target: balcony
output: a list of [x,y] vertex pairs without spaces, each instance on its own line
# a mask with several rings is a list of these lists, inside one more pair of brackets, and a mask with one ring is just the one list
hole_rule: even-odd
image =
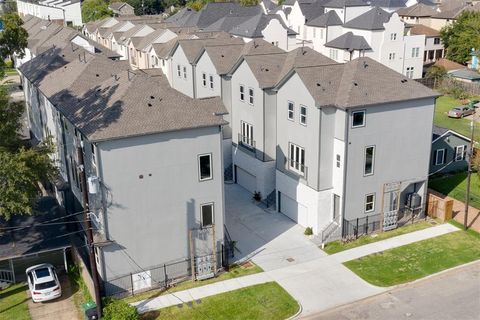
[[238,136],[238,145],[246,149],[245,151],[251,152],[253,155],[254,157],[256,153],[256,143],[254,139],[253,141],[253,138],[245,136],[239,133]]

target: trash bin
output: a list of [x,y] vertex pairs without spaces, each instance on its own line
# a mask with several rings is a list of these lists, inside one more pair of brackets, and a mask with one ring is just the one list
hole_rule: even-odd
[[98,313],[97,315],[96,304],[92,301],[90,301],[82,305],[82,309],[84,310],[84,315],[86,320],[94,320],[98,319]]

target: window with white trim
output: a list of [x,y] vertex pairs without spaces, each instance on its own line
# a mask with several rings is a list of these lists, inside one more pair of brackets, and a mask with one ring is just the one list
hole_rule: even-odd
[[395,60],[395,53],[389,53],[389,60],[391,61]]
[[372,212],[375,210],[375,194],[373,193],[371,194],[367,194],[365,197],[365,213]]
[[365,148],[364,163],[364,176],[373,175],[374,171],[375,153],[375,146],[368,146]]
[[352,128],[362,127],[365,126],[365,117],[366,111],[364,110],[360,110],[358,111],[353,111],[352,114]]
[[390,38],[392,41],[396,40],[397,36],[397,34],[396,33],[392,33],[390,34]]
[[198,156],[199,176],[199,180],[202,181],[208,180],[212,179],[213,176],[212,171],[212,159],[211,154],[204,154]]
[[320,38],[323,39],[324,37],[324,29],[322,28],[320,28]]
[[187,79],[187,70],[186,66],[183,66],[183,78],[186,79]]
[[435,149],[435,154],[434,158],[435,160],[434,164],[437,165],[441,165],[445,163],[446,157],[446,149],[437,149],[436,151]]
[[412,48],[412,53],[411,57],[414,58],[419,57],[419,49],[421,48],[417,47],[413,47],[415,48]]
[[245,100],[245,89],[244,85],[240,85],[239,88],[240,97],[240,101],[244,102]]
[[200,209],[201,213],[201,221],[202,227],[205,227],[210,226],[214,224],[214,206],[213,202],[208,204],[202,204]]
[[213,75],[209,75],[209,79],[210,89],[213,90],[214,88],[214,79]]
[[289,146],[289,157],[288,161],[289,165],[289,169],[294,171],[302,175],[306,174],[305,173],[305,152],[304,148],[292,143],[290,143]]
[[254,147],[253,136],[253,125],[243,121],[241,121],[241,140],[240,142],[244,145],[248,146],[249,147]]
[[202,75],[202,83],[203,87],[206,87],[207,85],[207,76],[205,72],[203,72]]
[[336,49],[330,48],[329,54],[330,52],[330,58],[334,60],[338,60],[338,50]]
[[179,65],[177,65],[177,73],[178,77],[181,77],[181,66]]
[[288,101],[288,112],[287,116],[288,120],[294,121],[294,103],[290,101]]
[[406,70],[406,74],[407,78],[408,78],[412,79],[414,74],[414,67],[407,67]]
[[306,106],[302,105],[300,107],[300,122],[302,125],[306,125],[307,123],[307,110]]
[[465,149],[466,151],[466,146],[464,145],[460,145],[462,146],[456,146],[455,149],[455,154],[454,161],[460,161],[465,160],[465,156],[466,154]]
[[338,154],[336,154],[336,167],[339,168],[340,168],[341,164],[341,156]]
[[254,90],[253,88],[249,88],[248,90],[249,96],[249,104],[253,105],[254,103]]

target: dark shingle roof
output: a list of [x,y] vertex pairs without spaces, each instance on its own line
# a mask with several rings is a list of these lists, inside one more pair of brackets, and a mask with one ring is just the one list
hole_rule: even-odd
[[404,76],[381,64],[370,58],[362,57],[343,64],[337,64],[318,67],[297,68],[296,71],[314,99],[319,106],[334,106],[345,109],[360,106],[382,104],[409,100],[438,97],[437,93],[414,80],[408,79]]
[[324,3],[325,5],[325,1],[321,1],[319,0],[314,2],[300,3],[299,6],[303,15],[305,18],[306,22],[307,22],[320,16],[324,14],[325,10]]
[[432,140],[434,140],[438,138],[449,131],[449,129],[444,128],[433,125],[432,132]]
[[343,23],[335,11],[331,10],[322,15],[307,22],[306,21],[306,25],[310,26],[321,27],[334,26],[338,25],[342,25]]
[[245,44],[232,44],[234,45],[210,46],[206,46],[205,50],[216,69],[218,75],[222,75],[227,74],[238,60]]
[[344,24],[344,27],[349,28],[355,29],[370,30],[384,30],[384,23],[388,22],[392,14],[378,7],[376,7],[351,20]]
[[332,0],[325,3],[325,7],[340,8],[348,7],[361,6],[369,6],[369,4],[362,0]]
[[367,2],[369,2],[371,6],[376,6],[384,8],[402,8],[406,7],[406,4],[407,0],[370,0]]
[[360,50],[370,50],[371,48],[363,36],[354,35],[352,32],[348,32],[324,44],[327,47],[342,49],[349,51]]

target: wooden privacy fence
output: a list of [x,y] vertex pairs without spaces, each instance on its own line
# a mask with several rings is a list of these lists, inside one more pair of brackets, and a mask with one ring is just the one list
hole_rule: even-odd
[[445,199],[429,192],[428,196],[427,215],[432,218],[437,218],[443,221],[447,221],[452,219],[453,205],[454,201],[450,199]]

